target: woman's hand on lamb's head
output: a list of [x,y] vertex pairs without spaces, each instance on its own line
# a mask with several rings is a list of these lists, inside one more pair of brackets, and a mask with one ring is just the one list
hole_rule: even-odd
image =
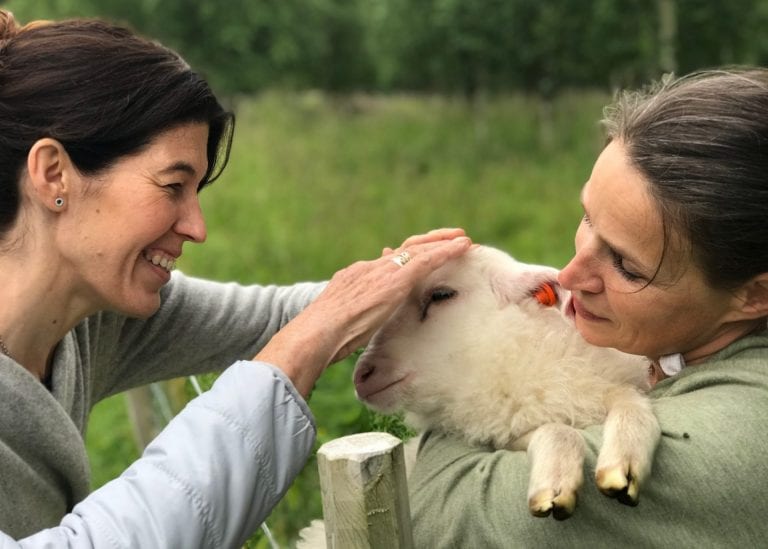
[[444,233],[436,238],[425,235],[423,239],[416,237],[406,240],[407,244],[376,260],[356,263],[336,273],[326,289],[313,304],[324,308],[328,317],[344,319],[336,324],[339,330],[339,345],[329,362],[337,362],[366,344],[372,335],[395,311],[411,292],[416,284],[447,261],[465,253],[471,245],[471,240],[460,231],[452,238],[446,238]]
[[306,309],[280,330],[255,358],[281,368],[289,377],[300,392],[306,396],[325,367],[344,358],[366,344],[373,334],[396,310],[421,280],[449,260],[465,253],[471,246],[471,240],[459,230],[442,230],[409,238],[398,249],[375,260],[356,262],[334,274],[324,291]]

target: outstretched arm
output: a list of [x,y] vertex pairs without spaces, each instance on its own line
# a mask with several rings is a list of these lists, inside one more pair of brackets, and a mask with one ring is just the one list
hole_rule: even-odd
[[233,365],[218,378],[211,390],[192,401],[147,448],[142,457],[119,477],[94,492],[64,517],[59,526],[45,530],[17,542],[0,533],[0,548],[122,548],[145,547],[224,548],[241,546],[281,498],[311,452],[315,434],[315,427],[308,407],[282,373],[269,365],[243,361]]
[[[275,364],[284,370],[302,395],[308,395],[318,377],[328,365],[342,359],[366,344],[372,335],[394,312],[411,292],[416,283],[449,260],[466,252],[472,244],[461,229],[443,229],[409,238],[395,251],[386,250],[383,256],[374,260],[357,262],[336,273],[316,300],[279,331],[257,355],[255,359]],[[404,250],[412,259],[401,266],[392,260]]]

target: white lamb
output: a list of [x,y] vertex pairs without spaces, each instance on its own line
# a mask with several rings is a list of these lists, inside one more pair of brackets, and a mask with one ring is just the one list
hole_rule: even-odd
[[[583,481],[584,440],[576,429],[604,422],[603,444],[597,461],[596,482],[602,492],[632,506],[637,503],[639,488],[650,474],[652,459],[661,431],[644,392],[648,387],[648,360],[587,344],[574,327],[569,293],[555,284],[557,269],[520,263],[499,250],[479,246],[433,273],[374,336],[355,368],[354,379],[357,397],[373,410],[385,413],[404,411],[406,423],[421,431],[435,428],[455,433],[471,442],[511,450],[527,450],[531,465],[528,502],[532,515],[566,518],[574,512],[577,493]],[[558,305],[545,307],[532,295],[543,282],[556,288]]]

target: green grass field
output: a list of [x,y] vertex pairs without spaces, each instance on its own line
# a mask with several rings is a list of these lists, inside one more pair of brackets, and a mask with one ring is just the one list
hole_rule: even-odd
[[[238,117],[230,164],[221,179],[201,194],[210,237],[203,246],[187,246],[180,268],[190,274],[221,280],[236,280],[246,283],[281,283],[327,279],[334,271],[357,259],[378,257],[383,246],[394,246],[411,234],[442,226],[462,226],[476,242],[495,245],[525,261],[561,266],[569,259],[573,246],[573,234],[582,212],[577,195],[603,142],[597,122],[609,97],[604,94],[565,94],[547,107],[534,98],[519,96],[488,99],[470,106],[459,100],[424,96],[356,97],[332,98],[314,93],[294,94],[271,93],[232,101]],[[309,402],[318,423],[318,446],[332,438],[381,426],[355,399],[351,382],[352,360],[331,367],[320,380]],[[121,394],[96,406],[87,439],[96,487],[120,473],[137,455]],[[313,458],[267,523],[282,547],[289,547],[299,529],[322,513],[315,462]],[[248,547],[268,547],[267,540],[257,533]]]

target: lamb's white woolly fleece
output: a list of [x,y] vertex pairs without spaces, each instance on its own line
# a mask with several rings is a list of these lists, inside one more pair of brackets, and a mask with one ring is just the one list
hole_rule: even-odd
[[546,423],[559,422],[579,428],[604,421],[607,411],[606,397],[618,385],[631,385],[642,390],[648,388],[648,360],[586,343],[565,313],[570,293],[558,287],[559,304],[555,307],[542,306],[531,294],[543,282],[555,282],[557,269],[520,263],[501,251],[487,247],[478,247],[434,272],[374,337],[356,367],[354,376],[358,397],[372,408],[385,413],[406,411],[406,422],[420,430],[437,427],[463,435],[469,442],[510,449],[517,438]]

